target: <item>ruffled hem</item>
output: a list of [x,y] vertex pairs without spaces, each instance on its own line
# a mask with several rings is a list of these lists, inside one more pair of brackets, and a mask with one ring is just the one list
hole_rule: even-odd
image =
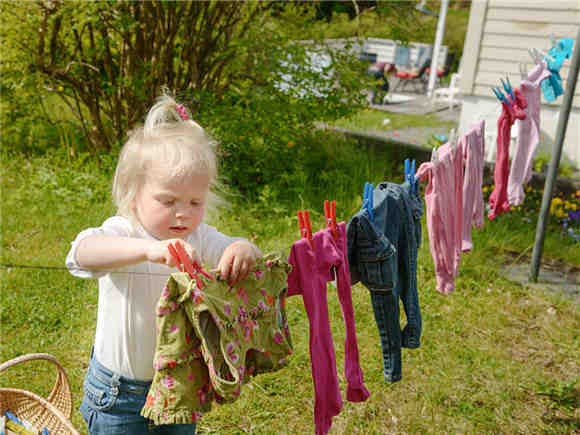
[[[154,408],[151,408],[146,405],[142,409],[140,415],[152,421],[154,425],[181,424],[191,424],[201,417],[202,412],[195,412],[190,409],[186,409],[167,411],[159,413],[155,412]],[[194,419],[194,414],[198,414],[198,418]]]

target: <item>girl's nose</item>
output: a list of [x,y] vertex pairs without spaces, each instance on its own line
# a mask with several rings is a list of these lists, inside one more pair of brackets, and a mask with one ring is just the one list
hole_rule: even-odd
[[176,217],[181,218],[188,216],[190,213],[187,207],[179,207],[176,211]]

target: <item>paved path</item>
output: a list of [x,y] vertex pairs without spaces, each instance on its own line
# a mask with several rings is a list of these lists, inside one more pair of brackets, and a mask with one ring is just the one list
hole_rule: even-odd
[[[377,105],[373,104],[369,107],[373,109],[385,112],[385,118],[388,119],[390,113],[401,113],[419,115],[432,115],[436,116],[443,122],[450,122],[458,126],[460,114],[460,108],[449,109],[447,106],[437,105],[433,105],[429,99],[424,95],[412,94],[395,94],[401,96],[403,99],[410,98],[410,100],[399,103]],[[423,145],[427,144],[433,135],[448,137],[450,128],[446,127],[416,127],[394,130],[375,130],[369,131],[373,134],[382,136],[387,139],[400,142],[417,145]]]

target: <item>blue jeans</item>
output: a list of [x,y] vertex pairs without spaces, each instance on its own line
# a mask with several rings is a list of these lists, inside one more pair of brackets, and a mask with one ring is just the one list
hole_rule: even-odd
[[148,419],[141,416],[140,412],[145,403],[151,382],[128,379],[109,370],[100,364],[93,355],[83,384],[84,396],[80,409],[91,435],[139,435],[144,434],[191,435],[196,433],[196,423],[154,426]]
[[[360,280],[370,291],[372,306],[379,333],[383,357],[384,376],[386,381],[395,382],[402,379],[401,358],[401,347],[416,348],[420,346],[422,323],[417,290],[417,255],[421,240],[421,217],[423,213],[422,201],[417,193],[411,193],[411,185],[407,182],[400,185],[385,183],[379,184],[373,193],[374,201],[374,220],[371,222],[367,210],[362,210],[351,219],[347,231],[349,264],[352,284]],[[401,332],[399,301],[403,302],[407,323]]]

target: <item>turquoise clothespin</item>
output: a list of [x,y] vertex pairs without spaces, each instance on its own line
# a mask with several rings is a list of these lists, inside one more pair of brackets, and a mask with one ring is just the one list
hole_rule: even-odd
[[512,99],[512,100],[516,98],[515,97],[513,89],[510,82],[509,81],[509,77],[506,76],[507,82],[507,83],[502,79],[500,79],[501,82],[504,89],[507,94],[509,94]]
[[499,101],[504,102],[509,105],[511,105],[510,101],[505,97],[499,88],[493,88],[492,86],[492,92],[495,94]]

